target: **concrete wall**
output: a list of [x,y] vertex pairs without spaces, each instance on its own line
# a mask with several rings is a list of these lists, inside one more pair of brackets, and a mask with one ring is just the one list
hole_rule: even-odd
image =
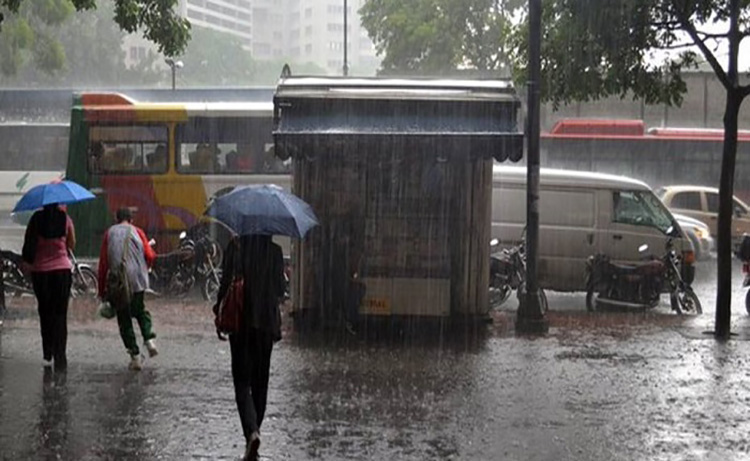
[[[542,131],[549,131],[556,121],[565,118],[610,118],[643,119],[649,127],[663,126],[721,128],[726,97],[724,88],[712,72],[696,72],[684,75],[688,90],[680,107],[647,106],[639,101],[614,97],[597,101],[576,103],[566,106],[561,106],[556,112],[550,104],[544,104],[541,115]],[[739,125],[741,129],[750,129],[750,101],[745,101],[741,109]],[[744,77],[743,84],[750,83],[750,79]]]

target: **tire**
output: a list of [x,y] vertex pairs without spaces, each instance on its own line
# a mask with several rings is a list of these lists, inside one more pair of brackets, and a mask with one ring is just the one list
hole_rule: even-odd
[[746,293],[745,301],[745,305],[747,313],[750,315],[750,291],[749,289]]
[[684,313],[695,315],[699,315],[702,314],[702,306],[698,297],[690,287],[688,287],[680,293],[670,295],[670,302],[672,309],[676,311],[680,315]]
[[3,261],[3,275],[6,295],[15,297],[19,297],[26,293],[33,294],[33,288],[30,279],[26,277],[16,263],[9,260]]
[[543,316],[544,314],[545,316],[549,309],[547,297],[545,291],[541,288],[539,288],[540,300],[540,305]]
[[87,267],[80,267],[74,271],[72,279],[71,294],[72,297],[81,297],[96,298],[98,294],[98,283],[97,276],[91,268]]
[[209,273],[205,279],[203,284],[201,288],[203,299],[212,305],[216,302],[217,296],[222,275],[222,270],[217,268],[215,271],[215,276]]
[[508,285],[504,285],[498,288],[494,287],[490,287],[489,294],[489,303],[491,309],[499,307],[506,302],[510,295],[512,291],[511,287]]
[[588,312],[595,312],[596,310],[596,301],[595,297],[596,295],[592,286],[587,289],[585,301],[586,303],[586,308]]

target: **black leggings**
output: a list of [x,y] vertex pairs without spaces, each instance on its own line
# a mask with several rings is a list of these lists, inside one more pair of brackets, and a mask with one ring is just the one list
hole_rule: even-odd
[[60,270],[44,272],[32,272],[32,279],[33,287],[38,303],[38,309],[42,341],[43,359],[48,360],[54,359],[56,368],[64,368],[67,364],[66,350],[67,338],[67,314],[71,285],[71,270]]
[[271,333],[261,330],[253,329],[246,333],[229,335],[232,360],[232,372],[235,394],[235,398],[245,438],[249,440],[251,434],[259,430],[265,413],[268,390],[271,354],[273,345],[273,337]]

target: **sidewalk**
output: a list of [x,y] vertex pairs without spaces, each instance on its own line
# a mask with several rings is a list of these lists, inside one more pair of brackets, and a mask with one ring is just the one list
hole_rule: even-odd
[[[679,317],[663,310],[645,314],[588,314],[583,311],[551,311],[549,335],[539,338],[516,337],[512,330],[514,311],[498,312],[487,337],[468,342],[441,338],[426,342],[366,343],[344,336],[326,340],[304,340],[289,331],[274,351],[268,414],[263,426],[263,460],[429,460],[737,460],[750,458],[750,387],[748,381],[750,318],[739,314],[732,317],[739,341],[720,343],[701,333],[714,323],[711,312],[699,318]],[[170,459],[237,459],[244,449],[233,400],[227,344],[215,339],[206,305],[152,304],[160,352],[140,373],[130,372],[113,322],[91,318],[93,306],[72,306],[69,345],[70,369],[65,379],[44,376],[34,307],[11,307],[0,337],[0,456],[4,459]]]

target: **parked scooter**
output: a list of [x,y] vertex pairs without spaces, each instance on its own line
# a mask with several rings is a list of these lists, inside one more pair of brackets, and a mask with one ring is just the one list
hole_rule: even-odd
[[[191,239],[187,238],[187,234],[184,230],[180,235],[180,241],[177,249],[165,254],[158,254],[149,273],[149,284],[151,289],[159,294],[167,294],[173,296],[184,296],[191,290],[195,283],[195,244]],[[152,239],[149,244],[154,245],[155,241]]]
[[[187,236],[187,232],[183,231],[180,235],[180,241],[177,249],[169,253],[157,255],[155,262],[149,274],[150,288],[157,293],[167,294],[173,296],[185,296],[199,281],[203,298],[211,302],[215,301],[221,278],[221,250],[218,244],[207,235],[201,235],[196,242]],[[153,240],[149,244],[156,244]]]
[[[500,242],[496,239],[492,239],[490,244],[493,249],[490,256],[490,283],[489,302],[490,308],[497,308],[507,301],[512,291],[516,289],[518,297],[525,293],[526,270],[525,240],[513,247],[496,250]],[[540,303],[543,313],[549,309],[546,295],[543,290],[539,287]]]
[[[683,280],[680,270],[680,259],[673,247],[673,237],[667,240],[664,255],[660,258],[649,258],[638,264],[621,264],[612,262],[608,256],[600,254],[589,257],[586,267],[586,306],[589,311],[599,310],[604,307],[615,308],[638,309],[643,310],[653,308],[659,304],[662,292],[666,289],[670,295],[671,308],[677,313],[702,314],[702,307],[700,301],[690,286]],[[645,255],[648,250],[648,245],[642,245],[639,249],[640,253]],[[672,232],[671,228],[666,231],[669,236]]]
[[[742,272],[744,276],[742,288],[750,287],[750,235],[744,234],[739,249],[735,255],[742,261]],[[750,316],[750,291],[746,291],[745,306],[748,313]]]
[[[22,269],[22,256],[12,251],[4,250],[0,250],[1,269],[3,272],[3,279],[6,295],[17,297],[26,294],[33,294],[33,288],[30,273],[25,273]],[[68,254],[72,264],[71,291],[70,293],[72,298],[83,297],[89,297],[96,298],[98,291],[98,285],[96,273],[89,264],[79,262],[76,258],[73,252],[69,250]]]

